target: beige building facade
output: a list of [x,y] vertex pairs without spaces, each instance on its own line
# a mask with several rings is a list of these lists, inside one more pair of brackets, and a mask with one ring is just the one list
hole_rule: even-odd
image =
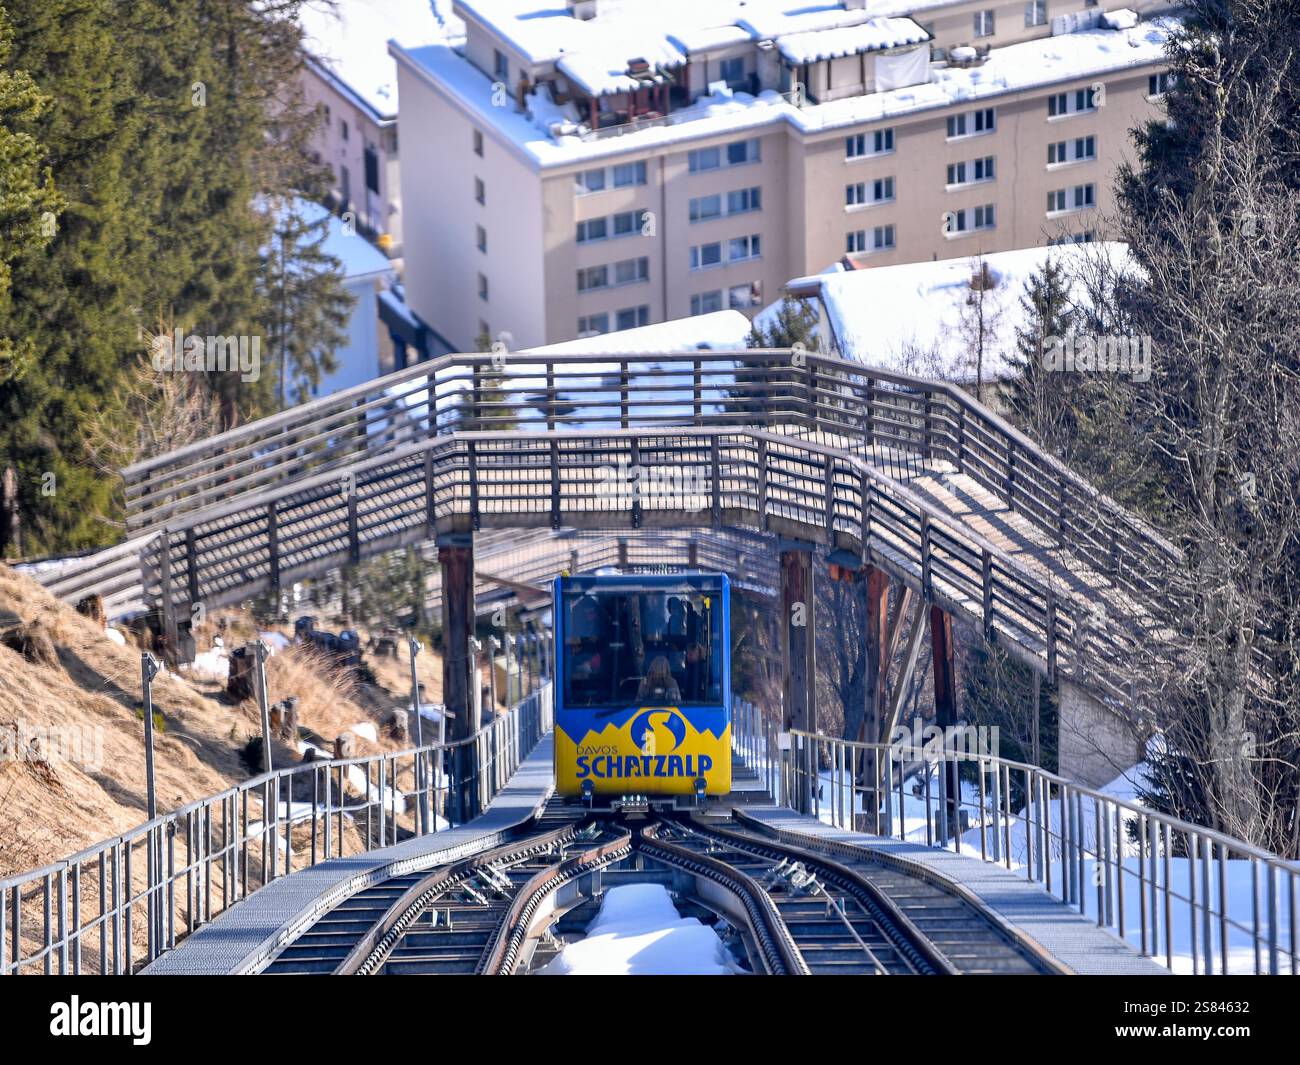
[[[408,54],[394,47],[403,112],[401,175],[408,302],[454,344],[471,348],[483,334],[523,348],[726,309],[752,314],[779,296],[786,281],[842,261],[863,268],[1098,238],[1101,217],[1112,208],[1113,168],[1130,150],[1129,129],[1159,115],[1164,21],[1108,29],[1085,11],[1070,15],[1084,27],[1052,26],[1053,7],[1025,3],[932,5],[903,17],[807,31],[797,24],[767,38],[757,21],[675,36],[686,61],[622,96],[580,91],[592,78],[579,55],[566,63],[538,58],[536,43],[488,22],[470,5],[455,5],[468,30],[465,44]],[[916,47],[925,49],[922,76],[911,84],[877,87],[916,69]],[[530,94],[541,84],[565,105],[544,110]],[[723,108],[701,108],[698,96],[712,87]],[[882,47],[827,57],[865,41]]]

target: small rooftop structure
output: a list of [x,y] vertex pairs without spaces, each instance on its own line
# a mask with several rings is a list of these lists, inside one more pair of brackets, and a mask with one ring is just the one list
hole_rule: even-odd
[[[786,285],[788,294],[815,302],[819,314],[818,339],[823,349],[846,358],[891,370],[962,383],[974,381],[975,369],[969,341],[962,331],[963,309],[976,291],[983,289],[988,336],[984,354],[985,380],[999,379],[1008,373],[1007,356],[1016,352],[1016,330],[1026,324],[1021,300],[1026,282],[1050,260],[1070,268],[1079,266],[1090,256],[1101,256],[1120,271],[1134,268],[1127,244],[1119,242],[1054,245],[982,255],[983,276],[974,256],[856,270],[838,267],[821,274],[795,279]],[[756,316],[757,326],[777,312],[779,301]]]

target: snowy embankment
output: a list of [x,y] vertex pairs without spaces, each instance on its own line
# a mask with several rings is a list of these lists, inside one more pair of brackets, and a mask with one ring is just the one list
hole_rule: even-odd
[[633,884],[615,887],[606,892],[599,913],[587,930],[586,937],[565,947],[562,953],[538,972],[544,975],[728,975],[740,972],[714,930],[695,919],[680,916],[664,886],[656,884]]
[[[1226,901],[1229,972],[1255,972],[1256,920],[1264,943],[1268,934],[1268,886],[1266,874],[1242,859],[1206,865],[1158,848],[1154,860],[1149,848],[1144,855],[1135,836],[1136,813],[1120,807],[1122,860],[1119,880],[1123,901],[1123,937],[1130,945],[1142,950],[1141,915],[1145,907],[1148,918],[1148,948],[1155,929],[1156,961],[1171,961],[1173,972],[1192,973],[1194,949],[1203,970],[1208,940],[1215,973],[1222,970],[1224,927],[1220,898]],[[998,864],[1027,877],[1031,845],[1024,812],[994,821],[991,794],[986,793],[982,818],[978,786],[963,780],[961,803],[973,826],[961,835],[960,852],[976,859],[998,860]],[[1115,877],[1115,861],[1110,856],[1104,864],[1096,858],[1099,850],[1109,856],[1115,846],[1115,806],[1104,805],[1102,815],[1109,820],[1098,848],[1098,802],[1083,794],[1079,812],[1084,855],[1078,911],[1097,921],[1100,892],[1104,901],[1107,873]],[[940,790],[932,767],[928,805],[919,777],[909,777],[902,788],[901,817],[902,839],[926,845],[928,820],[931,845],[938,845],[935,817]],[[1040,814],[1034,814],[1032,852],[1036,874],[1043,831],[1041,815],[1047,828],[1051,892],[1060,898],[1066,872],[1061,853],[1062,809],[1055,796]],[[827,824],[840,820],[849,807],[850,784],[829,771],[822,771],[818,817]],[[1141,809],[1137,786],[1145,781],[1146,763],[1135,764],[1099,790],[1102,794]],[[1283,879],[1278,886],[1277,938],[1283,949],[1282,971],[1289,971],[1290,928],[1288,887]],[[1118,896],[1112,886],[1110,931],[1120,935]],[[895,789],[891,798],[894,819],[889,835],[899,836],[899,791]],[[865,812],[860,791],[853,806],[858,815]],[[1167,928],[1172,929],[1172,950],[1166,951]],[[1210,899],[1208,939],[1205,900]],[[1169,912],[1164,908],[1168,886]]]

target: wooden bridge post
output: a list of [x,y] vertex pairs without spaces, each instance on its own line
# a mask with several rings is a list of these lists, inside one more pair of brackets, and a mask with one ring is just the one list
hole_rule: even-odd
[[[470,690],[469,640],[474,635],[475,615],[473,541],[472,533],[441,536],[438,541],[438,558],[441,569],[442,595],[442,659],[443,703],[453,717],[448,738],[452,741],[468,740],[478,731],[481,714],[477,693]],[[457,818],[462,821],[473,815],[474,744],[466,743],[454,749],[452,802]]]
[[[783,672],[783,729],[787,732],[792,729],[816,733],[815,606],[811,544],[782,540],[780,546],[781,600],[782,608],[781,641]],[[796,767],[795,803],[800,812],[810,812],[812,808],[812,788],[817,769],[817,753],[815,741],[806,744],[808,764]]]
[[[951,617],[941,607],[932,604],[930,610],[930,627],[933,661],[933,683],[936,717],[935,724],[942,731],[957,724],[956,670]],[[941,793],[944,797],[949,837],[955,837],[959,831],[959,810],[960,794],[959,765],[955,757],[945,757],[939,770],[944,777],[944,786]]]

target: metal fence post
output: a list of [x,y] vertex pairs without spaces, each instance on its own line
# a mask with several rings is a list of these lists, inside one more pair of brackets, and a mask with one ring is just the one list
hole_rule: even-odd
[[[141,654],[142,696],[144,719],[145,760],[147,795],[147,815],[149,822],[157,818],[156,780],[154,749],[154,709],[152,689],[153,681],[161,669],[161,663],[148,651]],[[161,914],[157,896],[161,880],[160,860],[161,856],[156,834],[152,831],[146,836],[147,852],[147,899],[148,951],[150,960],[161,951]]]
[[263,745],[262,772],[269,773],[272,769],[271,736],[269,713],[268,690],[265,666],[268,646],[259,638],[249,645],[254,655],[254,687],[260,710]]
[[422,729],[422,715],[420,703],[417,664],[416,660],[421,650],[421,643],[412,637],[408,643],[410,662],[411,698],[415,744],[417,751],[415,758],[415,779],[418,796],[417,803],[418,828],[421,835],[428,832],[428,811],[425,781]]

